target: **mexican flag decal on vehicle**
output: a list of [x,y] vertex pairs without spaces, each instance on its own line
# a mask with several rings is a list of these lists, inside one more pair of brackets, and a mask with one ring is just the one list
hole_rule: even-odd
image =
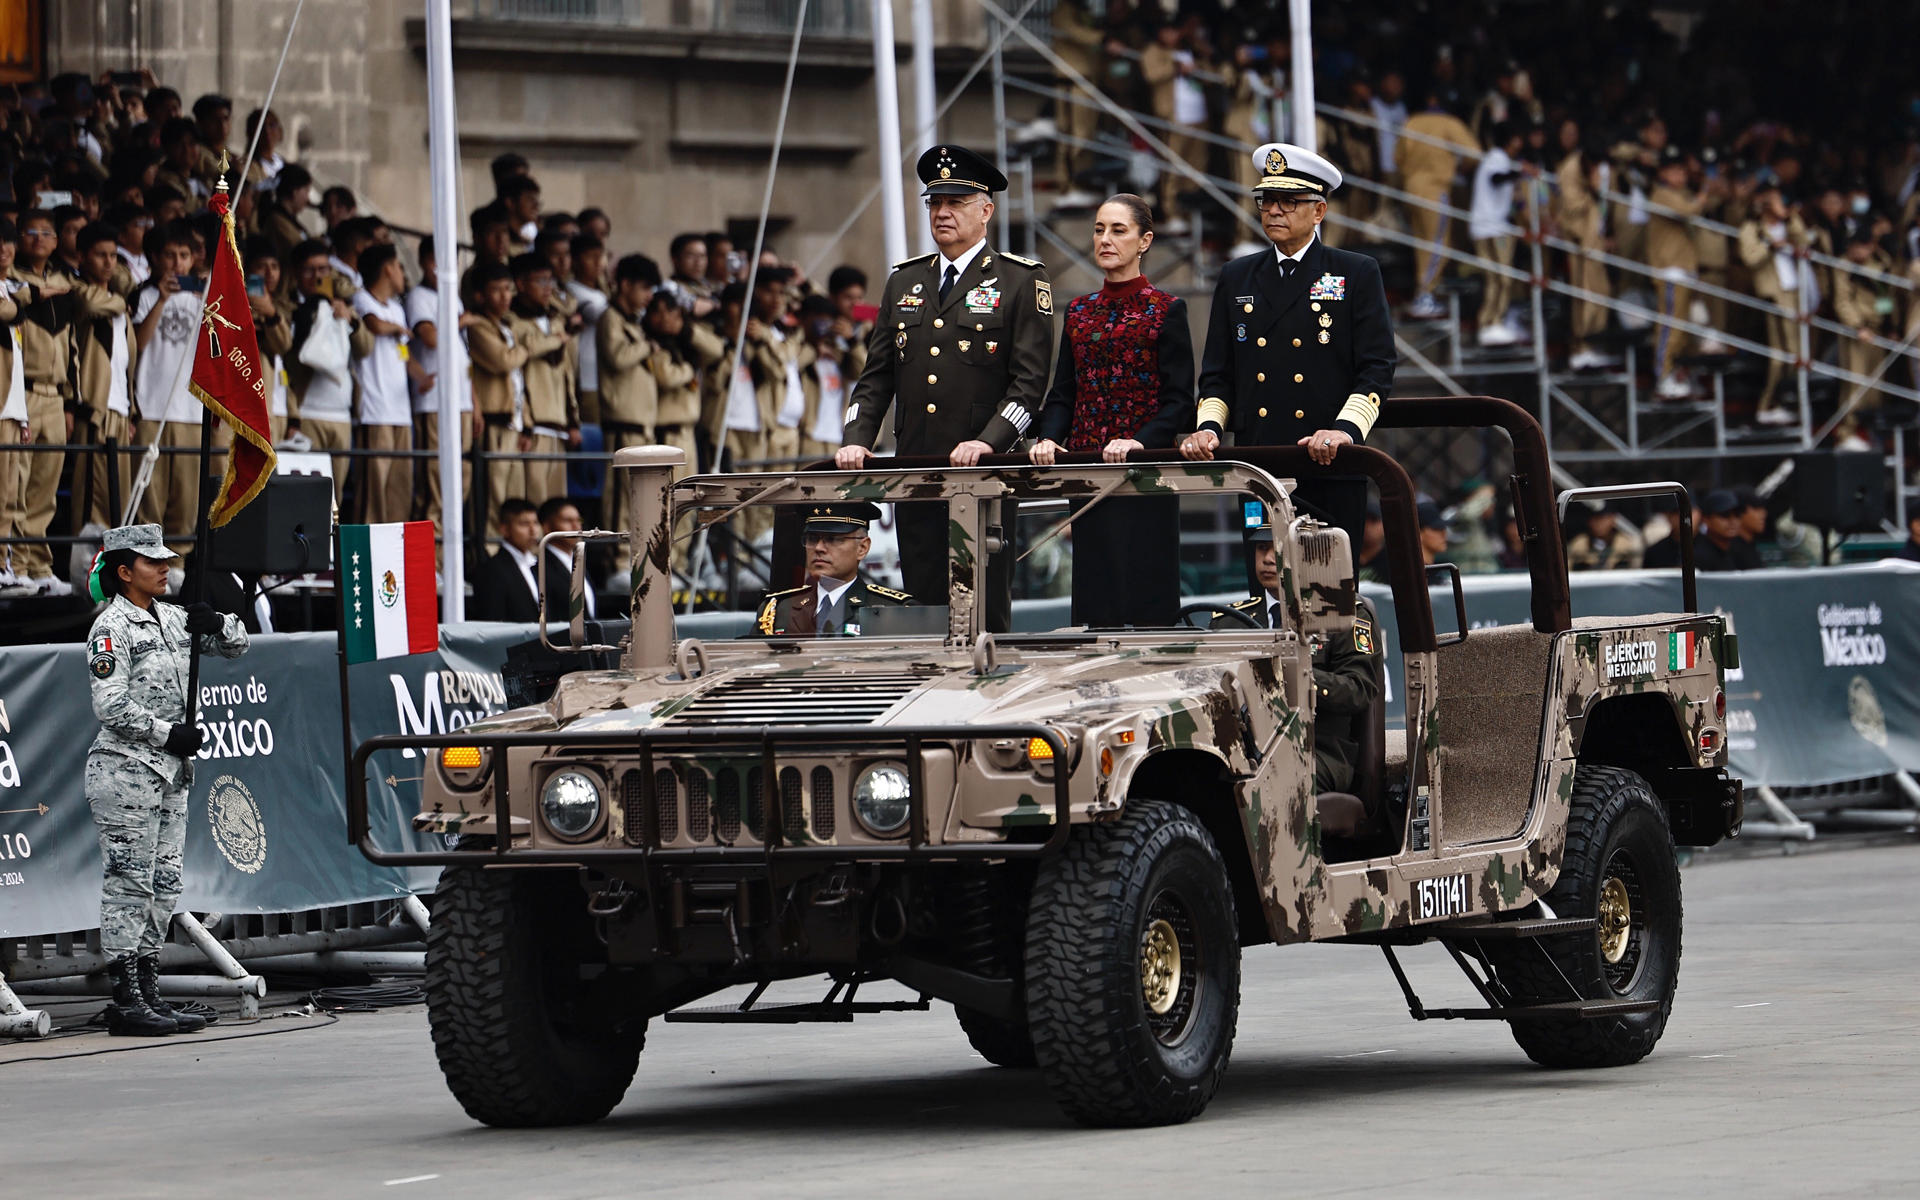
[[438,648],[437,600],[432,522],[415,522],[341,526],[341,562],[337,566],[345,593],[344,635],[348,663],[430,652]]
[[1669,636],[1670,649],[1669,669],[1675,671],[1689,669],[1695,666],[1698,660],[1699,636],[1695,631],[1672,631]]

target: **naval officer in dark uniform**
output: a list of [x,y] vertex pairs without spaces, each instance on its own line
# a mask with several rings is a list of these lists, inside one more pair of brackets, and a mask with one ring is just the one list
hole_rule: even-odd
[[[927,150],[917,165],[937,253],[899,263],[885,285],[864,368],[845,416],[845,443],[835,456],[841,469],[858,469],[867,462],[889,407],[895,405],[896,452],[902,456],[940,455],[957,467],[974,467],[985,454],[1005,452],[1027,433],[1047,391],[1054,337],[1052,288],[1043,264],[990,248],[984,238],[995,209],[991,194],[1005,189],[1008,181],[985,157],[951,144]],[[903,573],[907,590],[922,604],[942,604],[948,596],[946,506],[937,502],[895,506]],[[1010,548],[988,557],[986,628],[999,633],[1011,626]]]
[[[1198,386],[1197,429],[1180,444],[1189,459],[1213,459],[1227,432],[1241,445],[1303,445],[1318,464],[1331,464],[1340,445],[1365,443],[1392,385],[1396,359],[1390,315],[1377,262],[1371,257],[1325,246],[1316,233],[1327,212],[1327,198],[1342,182],[1341,171],[1320,155],[1289,144],[1269,143],[1252,155],[1259,178],[1254,194],[1262,226],[1273,246],[1230,262],[1222,271],[1213,297]],[[1337,478],[1303,481],[1296,496],[1308,512],[1347,530],[1354,545],[1360,545],[1366,498],[1364,479]]]

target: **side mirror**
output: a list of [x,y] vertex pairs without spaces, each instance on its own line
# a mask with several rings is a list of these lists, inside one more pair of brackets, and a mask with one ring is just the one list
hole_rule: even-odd
[[1303,517],[1292,521],[1288,535],[1298,557],[1294,569],[1301,607],[1301,636],[1331,635],[1350,630],[1359,595],[1349,538],[1347,532]]
[[[621,647],[602,644],[585,644],[585,627],[586,551],[588,541],[625,541],[625,534],[601,530],[586,530],[577,532],[557,531],[545,535],[539,544],[537,562],[537,580],[539,587],[542,619],[538,623],[539,640],[546,649],[557,652],[619,651]],[[563,647],[554,645],[548,638],[548,623],[544,615],[546,610],[548,547],[555,539],[575,539],[570,563],[568,616],[569,644]]]

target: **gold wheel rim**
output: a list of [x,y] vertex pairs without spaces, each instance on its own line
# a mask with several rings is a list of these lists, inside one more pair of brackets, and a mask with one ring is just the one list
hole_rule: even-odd
[[1180,992],[1182,959],[1178,937],[1170,922],[1163,918],[1154,920],[1144,932],[1141,944],[1141,984],[1144,1001],[1153,1014],[1164,1015],[1172,1009]]
[[1609,876],[1602,887],[1598,901],[1597,928],[1600,948],[1603,956],[1609,964],[1618,964],[1625,955],[1629,946],[1632,914],[1630,897],[1626,884],[1617,876]]

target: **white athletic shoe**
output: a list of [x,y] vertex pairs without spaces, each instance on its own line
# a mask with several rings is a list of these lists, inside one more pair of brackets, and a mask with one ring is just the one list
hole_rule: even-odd
[[34,587],[36,595],[60,597],[72,595],[72,589],[69,584],[52,576],[38,577],[30,581]]
[[1575,372],[1597,371],[1606,369],[1615,364],[1605,355],[1590,348],[1583,348],[1572,355],[1569,360],[1569,368]]
[[1759,411],[1755,417],[1756,424],[1778,426],[1793,425],[1797,420],[1796,414],[1784,407],[1774,407]]
[[309,452],[312,448],[312,443],[300,430],[287,432],[276,446],[275,449],[298,453]]
[[1656,395],[1662,400],[1685,400],[1693,394],[1692,383],[1684,373],[1674,372],[1661,380],[1656,388]]
[[1517,345],[1522,339],[1518,332],[1503,324],[1491,324],[1479,329],[1477,336],[1478,345],[1484,348],[1496,348]]
[[1414,300],[1407,310],[1408,318],[1419,320],[1443,319],[1447,314],[1447,309],[1430,293],[1423,293]]

